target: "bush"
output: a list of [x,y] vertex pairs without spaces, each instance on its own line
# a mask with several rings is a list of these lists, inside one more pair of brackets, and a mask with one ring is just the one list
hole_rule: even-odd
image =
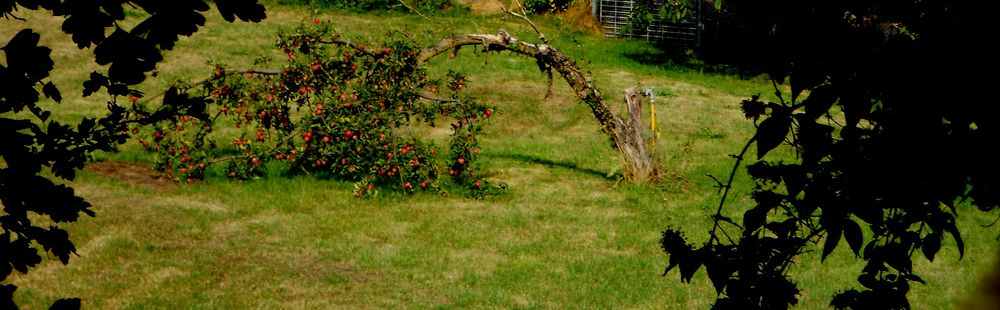
[[[280,0],[279,4],[287,4],[307,6],[313,6],[323,8],[335,8],[351,10],[357,12],[368,11],[391,10],[407,10],[404,6],[400,4],[399,0]],[[443,10],[453,7],[452,0],[403,0],[410,6],[415,9],[423,11],[434,11]]]
[[574,0],[527,0],[522,3],[526,9],[531,12],[538,13],[557,12],[565,10]]

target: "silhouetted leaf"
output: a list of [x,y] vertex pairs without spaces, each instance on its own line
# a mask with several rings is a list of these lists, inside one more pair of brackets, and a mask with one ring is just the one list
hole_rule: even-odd
[[829,110],[836,101],[838,97],[831,84],[825,84],[817,87],[810,92],[809,96],[805,99],[803,103],[805,107],[805,115],[810,119],[814,120],[818,118],[829,111]]
[[765,103],[759,100],[760,98],[759,93],[758,95],[754,95],[748,100],[743,100],[741,103],[741,109],[744,115],[748,119],[752,119],[756,122],[762,114],[763,116],[766,111],[766,107]]
[[251,22],[259,22],[266,18],[265,8],[255,0],[216,0],[215,2],[221,15],[227,22],[234,22],[234,16],[244,21]]
[[[857,94],[847,94],[841,96],[840,101],[841,105],[843,108],[846,123],[844,124],[845,130],[848,129],[854,130],[860,121],[869,117],[873,105],[871,98]],[[852,138],[849,131],[841,131],[843,137]]]
[[51,48],[37,45],[41,36],[30,29],[23,29],[16,34],[2,49],[6,55],[6,60],[7,70],[15,72],[23,72],[27,77],[33,81],[38,81],[47,77],[55,64],[50,58]]
[[0,309],[18,309],[17,305],[14,302],[13,295],[18,287],[8,284],[0,284]]
[[702,265],[702,261],[697,254],[700,251],[690,252],[690,255],[685,255],[679,263],[679,268],[681,279],[689,284],[694,274]]
[[853,220],[849,219],[844,221],[843,226],[843,231],[844,237],[852,250],[857,257],[861,249],[863,238],[862,232],[858,224]]
[[803,63],[799,62],[794,65],[791,73],[789,76],[792,101],[795,102],[800,93],[805,90],[812,89],[821,83],[826,79],[822,71],[816,69],[816,63]]
[[137,84],[145,80],[145,73],[153,70],[158,62],[163,61],[159,50],[150,42],[117,28],[107,39],[100,43],[94,51],[96,62],[101,65],[111,64],[107,74],[111,82],[120,82],[131,85]]
[[169,50],[173,48],[175,43],[180,35],[189,36],[198,31],[198,27],[205,24],[205,17],[199,13],[209,10],[209,6],[200,0],[175,0],[166,5],[162,6],[149,17],[134,27],[131,31],[131,33],[146,40],[156,46],[165,50]]
[[62,25],[62,30],[66,33],[72,35],[72,39],[77,45],[81,49],[89,47],[93,44],[97,44],[105,39],[105,29],[113,25],[114,19],[109,15],[101,10],[98,1],[68,1],[62,7],[62,9],[57,11],[55,15],[67,16]]
[[934,232],[925,236],[922,241],[921,248],[923,254],[929,261],[933,262],[934,258],[936,254],[940,249],[943,238],[939,232]]
[[69,259],[69,255],[75,253],[75,247],[69,239],[68,233],[64,230],[56,227],[53,227],[46,230],[45,229],[41,230],[39,234],[33,236],[36,241],[43,246],[43,249],[50,252],[56,256],[63,264],[67,264]]
[[860,292],[852,289],[847,291],[836,294],[831,301],[830,306],[836,309],[849,309],[853,308],[857,305]]
[[87,97],[94,93],[98,91],[103,87],[107,87],[109,82],[106,76],[95,71],[90,74],[90,78],[86,81],[83,82],[83,97]]
[[789,198],[795,198],[804,188],[807,177],[804,170],[800,165],[784,165],[782,171],[782,180],[786,187],[787,194]]
[[723,253],[714,253],[707,251],[702,256],[704,257],[705,261],[704,265],[708,276],[718,294],[722,294],[725,289],[729,279],[736,270],[736,265],[732,262],[728,260],[728,256]]
[[[57,102],[61,102],[62,99],[61,94],[57,87],[51,82],[46,82],[42,89],[43,94],[47,97],[52,99]],[[46,121],[43,118],[42,121]]]
[[52,310],[76,310],[81,309],[81,300],[78,298],[63,298],[65,299],[60,299],[53,303],[49,309]]
[[759,206],[748,210],[744,213],[743,222],[744,229],[749,232],[755,231],[764,225],[767,219],[767,215],[770,210],[767,206]]
[[780,222],[773,222],[765,224],[765,227],[772,232],[777,236],[782,237],[786,237],[792,235],[796,231],[797,227],[797,222],[794,218],[790,218]]
[[789,115],[784,113],[777,113],[762,121],[755,136],[757,143],[757,156],[758,160],[763,158],[767,153],[779,145],[783,142],[788,133],[791,122]]
[[10,252],[6,253],[8,262],[14,270],[16,270],[21,273],[27,273],[29,267],[33,267],[41,262],[41,258],[38,254],[36,249],[29,246],[30,243],[26,242],[25,239],[19,239],[11,243]]
[[832,226],[834,227],[827,226],[827,236],[824,245],[821,260],[825,260],[825,259],[837,246],[840,240],[842,231],[840,226]]
[[906,247],[897,243],[888,243],[883,250],[883,257],[886,264],[902,273],[909,273],[912,269],[912,261]]

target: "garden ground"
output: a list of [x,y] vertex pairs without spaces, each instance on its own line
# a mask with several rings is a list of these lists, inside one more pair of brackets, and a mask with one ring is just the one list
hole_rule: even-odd
[[[93,206],[98,215],[67,226],[80,254],[65,266],[51,258],[27,275],[14,275],[17,301],[27,309],[43,308],[59,297],[79,296],[88,308],[396,308],[400,307],[603,308],[707,308],[716,295],[702,270],[690,285],[679,282],[676,272],[662,276],[667,257],[657,246],[661,231],[668,226],[680,228],[696,240],[704,240],[718,196],[708,175],[724,176],[732,163],[730,156],[752,135],[753,125],[740,114],[738,101],[755,93],[771,94],[770,84],[699,72],[695,67],[662,60],[660,52],[644,43],[613,40],[576,29],[574,21],[556,16],[536,20],[555,44],[591,72],[607,99],[616,104],[623,88],[640,83],[655,90],[659,131],[657,158],[665,173],[661,184],[629,185],[615,178],[619,163],[586,107],[577,103],[568,88],[557,79],[553,98],[543,99],[547,83],[532,61],[504,54],[484,54],[467,48],[454,59],[440,58],[430,64],[436,72],[455,69],[468,74],[470,93],[500,108],[483,137],[482,164],[488,179],[509,184],[506,194],[483,200],[423,192],[410,196],[389,193],[372,199],[353,198],[352,183],[275,175],[242,183],[216,175],[195,184],[178,184],[150,171],[151,156],[132,141],[117,153],[95,154],[97,160],[72,184]],[[269,18],[260,25],[228,24],[212,14],[205,28],[191,38],[184,38],[143,88],[152,95],[175,82],[209,75],[208,59],[245,68],[259,55],[279,55],[271,46],[278,31],[318,17],[360,41],[374,41],[394,30],[422,42],[463,33],[494,33],[502,27],[521,39],[533,39],[530,28],[512,19],[494,15],[418,16],[402,14],[364,15],[340,12],[312,12],[303,8],[269,6]],[[949,241],[934,264],[915,257],[915,269],[929,284],[915,286],[909,296],[916,308],[938,309],[954,307],[967,298],[996,257],[998,227],[981,228],[995,219],[969,209],[959,221],[966,238],[966,256],[962,261]],[[43,33],[43,43],[53,47],[57,70],[53,77],[67,99],[54,109],[59,120],[70,122],[102,114],[102,98],[81,98],[80,83],[96,66],[57,29],[61,20],[28,13],[28,22],[0,20],[0,38],[8,38],[15,29],[28,25]],[[804,255],[793,272],[803,292],[799,300],[803,309],[825,308],[832,294],[858,285],[853,281],[861,267],[844,245],[822,264],[816,255]],[[751,185],[745,175],[740,181],[729,215],[738,218]]]

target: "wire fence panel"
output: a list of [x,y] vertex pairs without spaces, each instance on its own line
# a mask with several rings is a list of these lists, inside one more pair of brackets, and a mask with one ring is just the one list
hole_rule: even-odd
[[[662,20],[655,14],[648,26],[641,29],[627,29],[629,17],[634,10],[636,5],[634,0],[592,0],[600,2],[594,5],[594,13],[603,26],[606,37],[624,37],[648,41],[661,42],[683,45],[699,45],[700,37],[698,24],[701,20],[701,14],[700,3],[697,13],[697,22],[671,22]],[[658,0],[653,2],[655,7],[659,7],[663,5],[663,0]]]

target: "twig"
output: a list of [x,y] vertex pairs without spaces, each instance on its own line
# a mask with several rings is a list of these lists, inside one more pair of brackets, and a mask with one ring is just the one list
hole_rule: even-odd
[[724,186],[724,190],[716,213],[713,227],[710,233],[710,241],[719,242],[716,232],[720,227],[718,218],[722,217],[722,211],[729,193],[732,188],[732,186],[737,170],[741,165],[743,159],[748,151],[750,146],[756,141],[756,137],[752,137],[746,144],[741,151],[739,155],[733,156],[737,159],[731,171],[727,182]]
[[[204,78],[187,84],[181,87],[174,87],[181,89],[189,89],[194,87],[220,78],[226,76],[234,74],[244,74],[251,73],[265,75],[277,75],[281,73],[279,71],[269,70],[243,69],[245,70],[222,71],[222,74],[216,75],[212,77],[208,78]],[[140,102],[148,102],[164,95],[168,92],[170,88],[160,92],[155,95],[145,98]]]
[[434,101],[442,102],[461,103],[463,101],[455,99],[443,98],[442,98],[434,96],[429,93],[425,92],[421,92],[416,94],[418,96],[422,98]]
[[375,51],[367,49],[351,41],[343,39],[341,35],[337,34],[336,36],[327,41],[322,40],[314,42],[321,44],[328,44],[349,46],[359,52],[370,55],[374,55]]
[[773,79],[771,79],[773,87],[775,90],[775,94],[778,98],[782,105],[787,107],[787,105],[784,100],[782,94],[777,85],[776,81]]
[[[296,130],[289,133],[283,140],[278,143],[267,152],[268,153],[274,152],[276,150],[281,146],[285,144],[292,139],[301,131]],[[225,161],[242,158],[246,158],[252,155],[232,155],[230,156],[226,156],[213,159],[207,162],[210,164],[213,164]]]
[[520,9],[522,13],[520,14],[513,12],[509,10],[501,3],[501,10],[506,13],[515,17],[517,17],[527,22],[531,26],[538,36],[541,41],[546,45],[550,45],[550,42],[540,30],[540,28],[527,17],[527,13],[525,9],[518,0],[514,0],[514,1]]
[[553,75],[551,67],[550,67],[546,70],[547,76],[547,90],[544,99],[547,99],[553,95],[554,81]]
[[404,1],[402,0],[397,0],[406,8],[411,12],[416,14],[430,22],[434,22],[435,21],[426,16],[421,13],[409,5]]

